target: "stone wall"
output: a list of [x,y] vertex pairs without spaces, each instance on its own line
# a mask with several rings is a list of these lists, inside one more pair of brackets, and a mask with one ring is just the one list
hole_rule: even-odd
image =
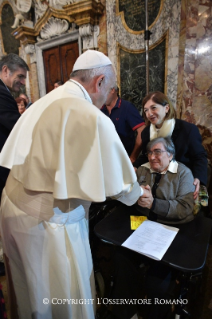
[[197,125],[201,133],[203,140],[203,144],[208,153],[208,157],[212,162],[212,1],[208,0],[188,0],[182,2],[180,38],[180,55],[178,71],[178,81],[177,104],[178,117]]

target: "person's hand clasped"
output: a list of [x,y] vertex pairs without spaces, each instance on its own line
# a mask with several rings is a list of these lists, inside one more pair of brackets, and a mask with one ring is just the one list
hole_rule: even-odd
[[195,186],[195,190],[193,196],[194,194],[194,201],[196,199],[199,193],[200,185],[200,180],[196,178],[195,177],[193,185],[194,183]]
[[136,161],[137,158],[135,157],[129,156],[131,157],[129,157],[132,164]]
[[139,206],[144,207],[150,209],[151,209],[154,198],[153,198],[150,186],[148,185],[144,186],[142,186],[144,192],[142,196],[140,197],[139,198],[137,202]]

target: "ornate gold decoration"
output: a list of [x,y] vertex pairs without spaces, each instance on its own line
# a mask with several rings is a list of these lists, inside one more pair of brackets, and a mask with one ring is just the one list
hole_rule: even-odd
[[68,15],[72,16],[75,20],[74,22],[75,22],[78,26],[86,24],[90,24],[94,25],[97,24],[99,16],[103,15],[104,6],[100,1],[98,2],[95,0],[84,0],[75,3],[63,6],[64,9]]
[[31,28],[24,26],[19,26],[19,27],[15,29],[12,33],[12,34],[15,38],[20,40],[21,44],[25,45],[30,44],[34,44],[36,41],[35,36],[36,38],[35,30]]
[[14,30],[13,35],[16,39],[20,39],[21,43],[25,45],[28,44],[33,44],[36,42],[36,38],[39,34],[41,30],[47,22],[52,16],[61,19],[65,19],[71,23],[74,22],[79,26],[88,23],[94,25],[97,23],[99,16],[103,14],[104,7],[101,3],[94,0],[85,0],[78,2],[63,6],[63,10],[56,9],[51,7],[48,8],[43,16],[39,19],[34,28],[30,28],[25,26],[20,26]]
[[[124,13],[123,11],[119,12],[119,0],[116,0],[116,16],[119,16],[120,15],[122,23],[125,29],[130,33],[135,34],[135,35],[144,33],[144,30],[138,31],[134,31],[127,26],[125,19]],[[158,15],[157,16],[153,23],[148,27],[149,30],[153,27],[159,18],[160,15],[164,4],[164,0],[161,0],[161,3]]]
[[43,16],[38,21],[34,27],[35,28],[30,28],[22,25],[15,29],[13,33],[12,33],[15,38],[20,40],[23,45],[32,44],[36,43],[36,38],[39,34],[41,30],[47,22],[52,16],[57,18],[64,19],[65,19],[71,23],[75,21],[72,17],[68,16],[64,10],[58,10],[51,7],[48,7],[48,8]]
[[[159,44],[165,40],[165,77],[164,81],[165,95],[167,92],[167,83],[168,57],[168,47],[169,31],[166,31],[159,40],[149,47],[149,51],[150,51],[159,45]],[[121,89],[120,82],[121,84],[120,75],[120,50],[122,50],[126,52],[136,54],[145,53],[145,49],[135,50],[128,49],[123,46],[119,43],[117,42],[116,48],[117,56],[117,84],[120,90],[120,96],[121,94]]]

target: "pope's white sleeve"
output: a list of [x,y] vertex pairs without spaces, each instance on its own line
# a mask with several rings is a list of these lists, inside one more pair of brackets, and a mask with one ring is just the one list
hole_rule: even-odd
[[138,183],[138,182],[133,183],[135,184],[129,184],[125,186],[122,192],[112,197],[112,198],[117,200],[127,205],[127,206],[131,206],[131,205],[135,204],[139,197],[143,195],[143,190]]

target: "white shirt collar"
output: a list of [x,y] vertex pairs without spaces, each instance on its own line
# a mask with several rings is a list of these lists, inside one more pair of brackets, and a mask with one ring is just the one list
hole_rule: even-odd
[[75,83],[82,91],[86,100],[88,100],[92,105],[93,103],[88,93],[82,85],[78,82],[72,79],[71,79],[68,81]]
[[[177,173],[178,167],[178,162],[174,160],[172,160],[169,165],[167,170],[163,172],[160,174],[166,174],[167,171],[171,172],[172,173]],[[148,161],[147,163],[146,163],[140,166],[143,166],[149,169],[150,171],[150,173],[159,173],[151,169],[150,164]]]

